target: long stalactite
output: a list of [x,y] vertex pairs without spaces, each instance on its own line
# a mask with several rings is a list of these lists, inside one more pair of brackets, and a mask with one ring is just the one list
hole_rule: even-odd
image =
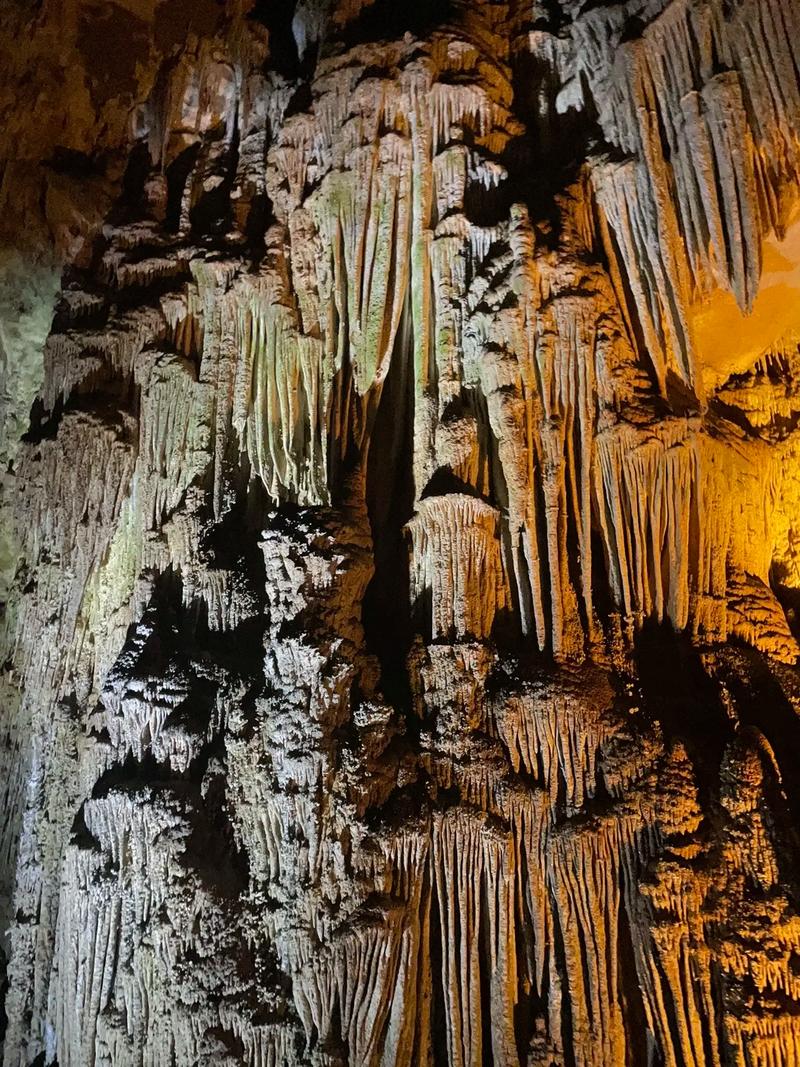
[[0,11],[0,583],[4,606],[0,626],[0,1042],[8,1067],[800,1067],[800,3],[796,0],[406,0],[10,0]]

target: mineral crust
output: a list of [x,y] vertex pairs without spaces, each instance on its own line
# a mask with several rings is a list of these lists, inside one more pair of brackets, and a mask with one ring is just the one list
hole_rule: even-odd
[[0,397],[2,409],[0,808],[0,1042],[6,1067],[800,1067],[800,1],[762,0],[5,0],[0,16]]

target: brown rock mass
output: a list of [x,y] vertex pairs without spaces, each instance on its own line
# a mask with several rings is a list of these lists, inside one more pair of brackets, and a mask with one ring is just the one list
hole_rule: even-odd
[[800,0],[5,0],[0,7],[0,593],[0,979],[5,974],[0,1039],[6,1067],[800,1067]]

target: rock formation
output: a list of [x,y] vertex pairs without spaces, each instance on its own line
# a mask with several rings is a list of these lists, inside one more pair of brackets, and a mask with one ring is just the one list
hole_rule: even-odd
[[0,360],[3,594],[0,735],[0,923],[5,1006],[0,1018],[5,1067],[439,1067],[800,1067],[800,1],[762,0],[7,0],[0,15]]

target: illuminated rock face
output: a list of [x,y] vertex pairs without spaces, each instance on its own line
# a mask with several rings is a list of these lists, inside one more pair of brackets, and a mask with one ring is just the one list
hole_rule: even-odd
[[4,1064],[97,1067],[212,1065],[354,1067],[780,1067],[800,1064],[800,677],[797,672],[800,565],[800,4],[795,0],[667,0],[423,3],[346,0],[160,6],[45,4],[33,25],[15,4],[4,14],[8,53],[36,72],[18,90],[41,104],[16,112],[12,61],[5,116],[0,311],[5,421],[2,567],[8,571],[0,727],[0,901],[6,974]]

